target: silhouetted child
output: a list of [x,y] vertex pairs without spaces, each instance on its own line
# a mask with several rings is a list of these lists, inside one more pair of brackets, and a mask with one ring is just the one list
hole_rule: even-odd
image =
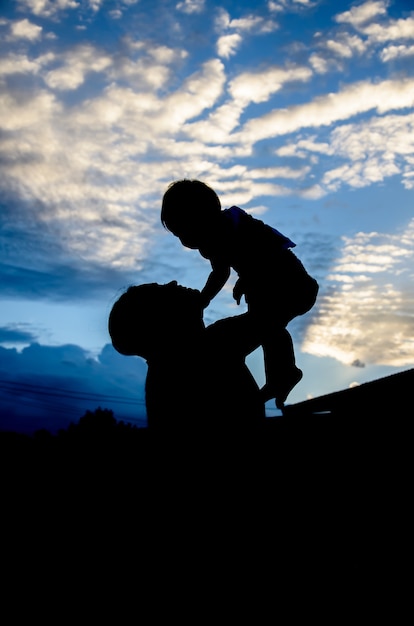
[[244,293],[249,313],[259,331],[261,344],[263,348],[266,382],[261,391],[263,402],[275,397],[277,407],[282,409],[288,395],[302,377],[302,372],[296,365],[292,339],[286,327],[292,319],[309,311],[315,303],[318,287],[316,280],[309,275],[300,261],[290,249],[297,245],[278,231],[235,206],[222,211],[220,200],[215,191],[203,182],[196,180],[180,180],[169,185],[162,199],[161,221],[165,228],[179,238],[184,246],[193,249],[198,249],[202,256],[211,262],[212,270],[201,293],[203,308],[207,307],[211,301],[226,284],[232,267],[239,276],[233,291],[233,296],[239,305]]

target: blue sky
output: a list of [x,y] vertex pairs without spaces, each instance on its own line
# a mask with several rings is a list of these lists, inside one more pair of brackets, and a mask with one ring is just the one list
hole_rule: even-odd
[[[304,378],[288,398],[292,403],[414,367],[414,204],[414,8],[412,0],[371,0],[364,2],[301,0],[238,2],[148,0],[18,0],[1,6],[0,117],[0,243],[0,401],[3,406],[0,427],[29,430],[42,425],[59,428],[86,408],[113,407],[116,417],[144,419],[143,388],[146,364],[138,358],[117,356],[108,344],[107,317],[113,302],[129,284],[176,281],[200,289],[209,273],[209,264],[163,229],[159,217],[161,197],[170,181],[185,177],[202,179],[218,192],[224,208],[236,204],[285,233],[297,243],[295,251],[320,284],[320,296],[314,311],[289,325]],[[205,312],[206,323],[246,310],[235,305],[230,294],[235,277]],[[247,361],[260,384],[263,378],[262,356],[258,350]]]

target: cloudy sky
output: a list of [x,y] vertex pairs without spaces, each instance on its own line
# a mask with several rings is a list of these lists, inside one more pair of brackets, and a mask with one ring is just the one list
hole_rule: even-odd
[[[60,426],[86,408],[109,407],[118,418],[145,419],[143,396],[146,363],[137,358],[118,356],[108,344],[107,317],[113,302],[129,284],[173,281],[201,289],[209,271],[209,264],[163,229],[159,218],[161,197],[170,181],[185,177],[201,179],[215,188],[225,208],[235,204],[283,231],[298,244],[295,251],[321,285],[316,309],[290,325],[304,379],[288,398],[292,403],[414,367],[414,6],[412,0],[369,0],[365,2],[314,0],[223,1],[207,0],[19,0],[1,4],[0,117],[0,273],[0,393],[2,428],[29,429],[42,424]],[[231,282],[206,310],[205,323],[246,310],[235,305],[231,296]],[[259,383],[263,380],[262,356],[259,350],[248,361]]]

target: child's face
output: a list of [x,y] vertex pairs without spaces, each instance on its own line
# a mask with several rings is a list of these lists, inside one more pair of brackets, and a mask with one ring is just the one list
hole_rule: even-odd
[[196,228],[189,228],[182,225],[179,229],[177,228],[171,231],[173,234],[179,238],[183,246],[192,249],[198,249],[202,246],[205,241],[205,236]]

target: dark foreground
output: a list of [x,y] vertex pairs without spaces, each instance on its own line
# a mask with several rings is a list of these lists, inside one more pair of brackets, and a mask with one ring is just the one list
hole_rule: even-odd
[[[28,436],[10,432],[0,432],[0,452],[3,485],[32,494],[49,495],[53,484],[53,497],[58,498],[65,488],[92,496],[104,486],[108,496],[124,493],[131,497],[150,496],[160,489],[165,497],[172,486],[185,497],[188,488],[194,497],[210,485],[217,492],[226,490],[227,497],[237,490],[260,494],[261,489],[287,491],[311,483],[323,492],[324,486],[331,490],[324,500],[327,504],[346,485],[357,493],[364,491],[364,481],[371,481],[365,495],[394,481],[395,492],[404,484],[411,455],[414,376],[413,369],[356,387],[285,407],[284,416],[259,422],[253,428],[242,415],[240,422],[244,427],[221,427],[216,424],[185,430],[172,427],[164,434],[118,422],[111,411],[104,409],[89,410],[78,422],[54,435],[44,430]],[[174,424],[176,416],[172,415],[164,422]],[[222,487],[231,476],[232,488]]]
[[410,559],[412,474],[411,405],[392,414],[377,408],[359,407],[353,412],[311,414],[288,411],[285,417],[267,421],[254,431],[171,432],[164,436],[119,424],[112,418],[101,421],[101,427],[92,419],[55,436],[42,432],[31,438],[5,432],[0,435],[1,457],[3,566],[12,582],[49,594],[63,588],[93,585],[134,584],[134,595],[148,583],[165,600],[167,590],[175,589],[175,595],[187,608],[189,595],[200,603],[192,623],[198,623],[209,603],[224,600],[237,590],[237,605],[247,601],[257,584],[273,603],[275,615],[283,595],[280,583],[301,594],[309,591],[324,604],[338,594],[334,622],[355,604],[383,601],[396,584],[403,595],[407,580],[404,573]]
[[259,514],[264,527],[274,527],[283,519],[293,516],[292,524],[308,527],[317,511],[328,517],[321,522],[328,532],[334,519],[349,521],[348,531],[355,527],[355,521],[370,510],[370,503],[385,508],[376,518],[378,523],[388,509],[397,512],[411,494],[410,462],[411,458],[410,408],[404,415],[347,415],[336,419],[328,414],[267,419],[263,426],[251,431],[215,431],[197,433],[171,432],[163,436],[144,429],[128,428],[115,422],[102,428],[76,427],[54,436],[39,431],[33,438],[4,432],[0,435],[3,495],[17,498],[22,509],[27,508],[27,521],[61,505],[69,515],[77,515],[100,506],[146,519],[159,510],[161,518],[155,522],[168,527],[176,510],[186,507],[194,513],[201,506],[206,515],[230,513],[241,507],[239,522],[244,521],[246,515],[255,517]]

